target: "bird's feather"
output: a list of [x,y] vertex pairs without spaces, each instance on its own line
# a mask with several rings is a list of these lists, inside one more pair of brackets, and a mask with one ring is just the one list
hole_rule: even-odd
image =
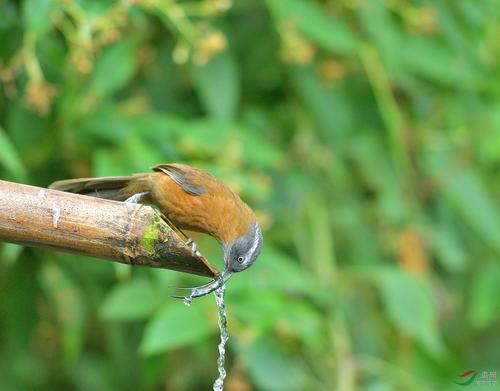
[[155,171],[162,172],[169,176],[172,180],[182,187],[185,192],[189,194],[194,196],[198,196],[203,194],[207,192],[207,189],[199,183],[198,179],[197,181],[198,176],[196,175],[198,170],[183,164],[161,164],[151,168]]
[[62,191],[102,198],[120,201],[125,200],[130,195],[123,191],[134,176],[108,176],[110,177],[92,178],[81,178],[57,181],[51,184],[49,188]]

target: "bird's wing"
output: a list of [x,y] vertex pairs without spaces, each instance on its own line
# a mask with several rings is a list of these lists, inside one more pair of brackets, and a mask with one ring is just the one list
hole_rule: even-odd
[[185,192],[191,195],[196,196],[202,195],[208,191],[202,184],[203,177],[210,175],[203,171],[186,165],[173,163],[174,164],[162,164],[152,167],[152,170],[162,172],[169,176],[172,180],[181,186]]

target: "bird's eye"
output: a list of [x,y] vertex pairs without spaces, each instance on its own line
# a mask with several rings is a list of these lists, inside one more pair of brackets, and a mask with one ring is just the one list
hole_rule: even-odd
[[243,263],[244,259],[244,257],[240,256],[237,258],[237,260],[239,263]]

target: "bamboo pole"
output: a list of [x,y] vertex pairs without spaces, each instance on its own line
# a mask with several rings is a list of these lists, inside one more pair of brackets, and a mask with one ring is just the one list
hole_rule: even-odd
[[29,246],[50,248],[110,260],[127,264],[163,268],[205,276],[214,277],[219,273],[205,258],[196,255],[183,241],[180,233],[171,228],[158,212],[149,206],[113,201],[3,181],[0,181],[0,241],[9,242]]

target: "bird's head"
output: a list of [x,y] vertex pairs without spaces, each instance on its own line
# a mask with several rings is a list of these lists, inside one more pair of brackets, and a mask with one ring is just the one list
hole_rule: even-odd
[[263,240],[262,232],[258,223],[254,223],[250,227],[246,235],[238,237],[233,243],[224,245],[224,260],[225,268],[223,274],[231,274],[235,272],[239,272],[244,270],[251,266],[256,260],[260,253]]
[[191,294],[186,296],[173,296],[184,299],[186,303],[190,303],[193,298],[203,296],[210,293],[219,288],[229,280],[233,273],[243,271],[252,265],[256,260],[260,253],[263,240],[262,232],[258,223],[254,223],[250,227],[246,235],[239,237],[232,243],[223,243],[224,255],[224,270],[217,278],[203,285],[191,288],[181,288],[191,290]]

